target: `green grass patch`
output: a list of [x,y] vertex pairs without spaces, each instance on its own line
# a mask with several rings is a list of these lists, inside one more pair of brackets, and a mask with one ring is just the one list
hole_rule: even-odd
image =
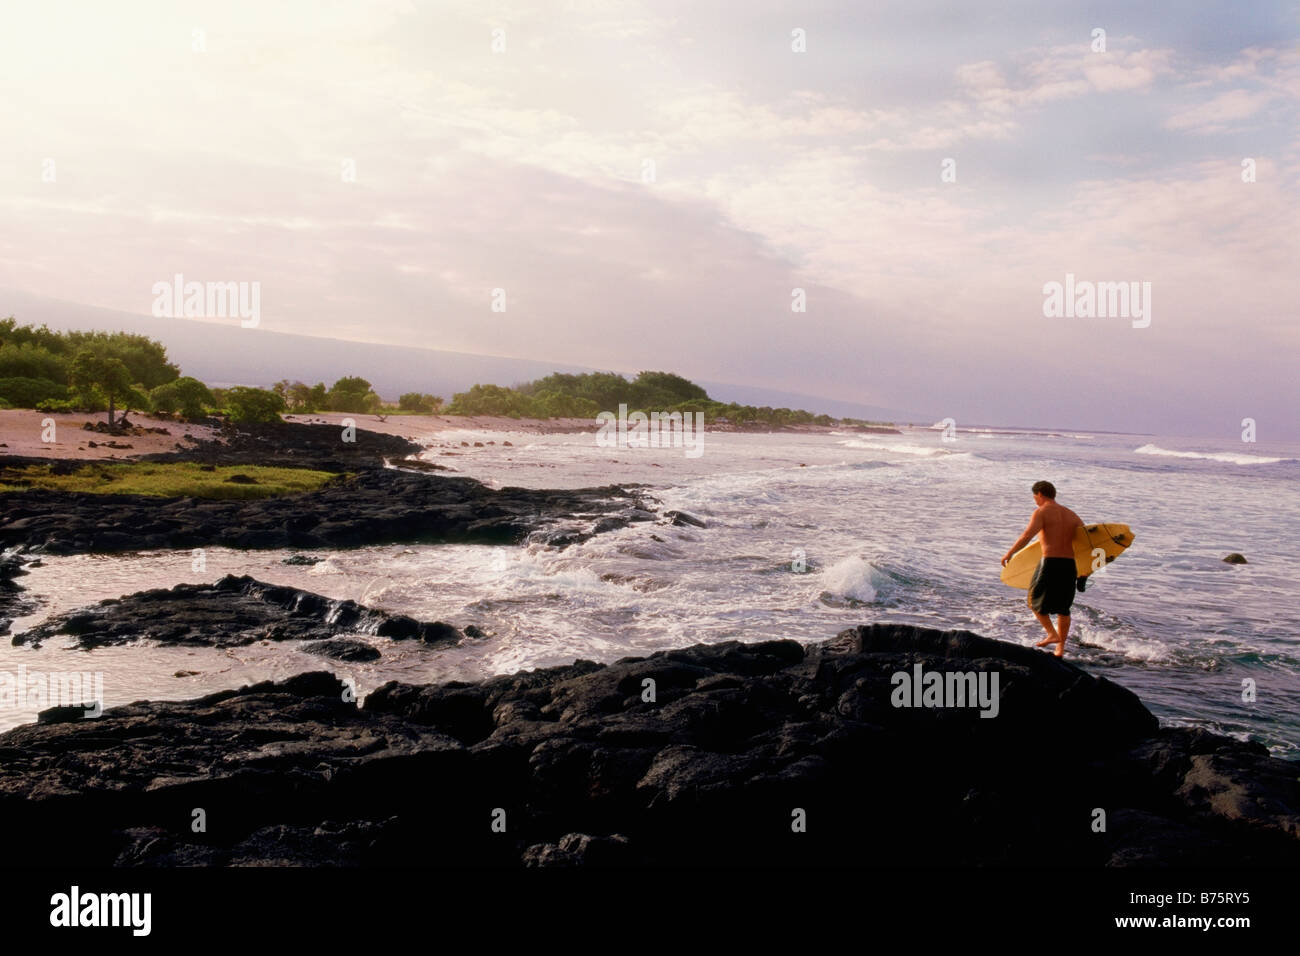
[[87,462],[81,464],[0,466],[0,491],[20,491],[40,488],[73,492],[249,500],[289,495],[318,490],[337,475],[330,472],[305,469],[243,465],[219,466],[207,471],[195,462],[148,462]]

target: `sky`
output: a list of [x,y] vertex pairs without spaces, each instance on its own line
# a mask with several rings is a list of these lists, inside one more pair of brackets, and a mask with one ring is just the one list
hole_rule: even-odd
[[[44,1],[5,9],[0,51],[0,288],[148,315],[160,280],[259,283],[259,329],[630,370],[647,369],[899,408],[930,409],[961,423],[1051,425],[1232,437],[1253,417],[1259,438],[1300,438],[1300,268],[1300,6],[1292,3],[843,2],[548,0],[533,2],[83,2]],[[1149,320],[1044,314],[1045,285],[1077,281],[1151,283]],[[493,311],[493,289],[504,289],[505,311]]]

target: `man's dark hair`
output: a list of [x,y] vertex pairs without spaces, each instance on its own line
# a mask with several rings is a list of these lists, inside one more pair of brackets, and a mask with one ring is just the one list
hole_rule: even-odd
[[1031,489],[1032,492],[1041,494],[1050,499],[1054,500],[1056,496],[1056,489],[1052,483],[1044,480],[1041,480],[1034,483]]

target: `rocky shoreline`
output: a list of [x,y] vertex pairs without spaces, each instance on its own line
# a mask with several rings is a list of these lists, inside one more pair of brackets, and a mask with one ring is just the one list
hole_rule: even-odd
[[[0,736],[0,801],[14,858],[93,866],[253,865],[592,866],[842,865],[905,868],[945,865],[1118,866],[1295,866],[1300,860],[1300,791],[1296,764],[1270,757],[1263,747],[1199,731],[1162,729],[1133,693],[1048,654],[963,632],[880,624],[847,630],[825,644],[778,641],[701,645],[601,665],[589,661],[475,682],[420,686],[389,682],[357,705],[337,675],[315,672],[180,703],[144,702],[109,709],[94,720],[66,707]],[[997,717],[986,720],[976,708],[895,707],[893,674],[928,671],[998,674]]]
[[[1263,747],[1200,731],[1163,729],[1132,692],[1045,653],[963,632],[880,624],[851,629],[824,643],[777,641],[701,645],[603,665],[588,661],[468,683],[385,684],[357,703],[345,666],[379,658],[381,638],[444,645],[482,637],[472,622],[425,622],[243,576],[141,592],[56,616],[12,639],[19,647],[68,636],[84,652],[134,641],[229,648],[265,640],[293,640],[335,668],[180,702],[136,702],[87,718],[85,707],[63,705],[42,712],[37,722],[0,735],[0,801],[14,858],[73,866],[292,865],[371,866],[989,866],[1290,866],[1300,863],[1300,766],[1271,757]],[[402,437],[358,431],[356,444],[341,442],[338,426],[291,425],[239,431],[153,458],[214,464],[285,464],[349,473],[316,492],[254,501],[171,499],[33,491],[0,493],[0,547],[54,554],[215,546],[305,549],[423,541],[517,542],[528,538],[559,548],[634,522],[703,525],[690,514],[663,512],[637,485],[554,491],[503,488],[423,469],[385,468],[416,449]],[[896,677],[964,673],[993,687],[996,707],[897,705]],[[0,633],[31,604],[16,582],[32,553],[0,555]]]
[[[422,622],[405,615],[394,615],[347,600],[335,600],[307,591],[258,581],[248,576],[227,575],[213,584],[181,584],[169,589],[155,589],[99,602],[93,606],[50,617],[37,626],[13,636],[12,644],[36,647],[57,636],[73,637],[72,648],[87,650],[145,640],[168,646],[237,647],[260,641],[308,640],[311,652],[340,660],[378,659],[381,653],[360,642],[337,639],[342,634],[362,633],[398,640],[416,640],[429,645],[448,644],[482,634],[472,624],[464,631],[442,621]],[[358,645],[373,652],[357,651]]]
[[58,555],[222,546],[249,549],[346,548],[389,543],[517,543],[529,538],[562,547],[632,522],[657,520],[652,499],[632,486],[555,490],[514,488],[492,489],[471,478],[372,467],[309,493],[245,501],[78,493],[40,489],[0,494],[0,548],[20,548]]
[[[413,461],[410,468],[384,467],[385,460],[400,461],[421,447],[398,437],[357,430],[355,443],[342,442],[340,429],[331,425],[286,424],[238,429],[218,441],[196,441],[193,448],[143,457],[152,461],[190,461],[205,465],[256,465],[301,467],[348,474],[316,491],[276,498],[229,500],[93,494],[36,489],[0,493],[0,549],[20,548],[58,555],[217,546],[250,549],[346,548],[389,543],[516,543],[529,538],[562,547],[632,522],[657,520],[654,501],[634,484],[566,490],[512,488],[492,489],[474,479],[437,473],[437,467]],[[79,468],[81,461],[6,457],[5,465],[47,464],[56,469]]]
[[14,578],[28,574],[24,567],[32,560],[22,555],[0,553],[0,635],[8,634],[12,619],[34,612],[39,605]]
[[355,427],[347,432],[352,440],[344,440],[345,429],[338,424],[320,423],[281,422],[261,425],[225,425],[212,440],[190,439],[188,446],[174,451],[140,455],[138,461],[195,461],[203,464],[224,465],[256,464],[265,466],[296,467],[337,472],[381,466],[385,458],[396,459],[421,452],[421,445],[404,437]]

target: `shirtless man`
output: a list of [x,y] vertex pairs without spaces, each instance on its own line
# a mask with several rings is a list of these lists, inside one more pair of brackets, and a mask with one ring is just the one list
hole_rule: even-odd
[[[1004,555],[1001,562],[1003,566],[1037,534],[1041,542],[1042,559],[1030,583],[1028,601],[1030,608],[1049,636],[1034,646],[1040,647],[1056,643],[1055,657],[1063,657],[1071,621],[1070,613],[1075,591],[1077,575],[1073,545],[1075,530],[1083,524],[1075,512],[1055,502],[1056,490],[1049,481],[1038,481],[1032,487],[1036,508],[1025,531]],[[1051,614],[1057,614],[1057,627],[1052,627]]]

